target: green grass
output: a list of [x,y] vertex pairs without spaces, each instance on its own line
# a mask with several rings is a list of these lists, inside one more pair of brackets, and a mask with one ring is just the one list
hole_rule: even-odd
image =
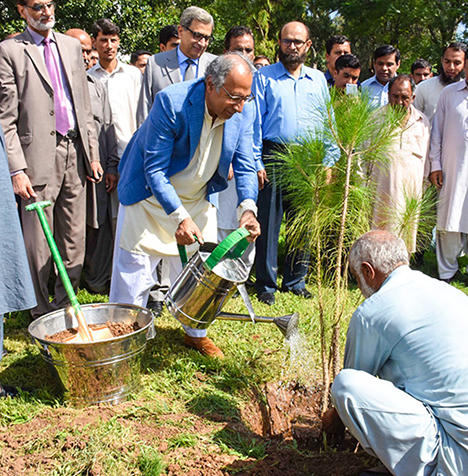
[[[0,363],[0,383],[31,388],[14,399],[0,399],[0,449],[3,465],[24,460],[24,474],[55,476],[96,475],[102,476],[139,475],[165,475],[171,469],[172,473],[182,472],[201,455],[214,458],[223,456],[246,461],[246,465],[264,458],[269,452],[269,442],[252,431],[246,411],[254,398],[261,399],[263,386],[270,381],[298,381],[309,384],[316,382],[320,375],[317,309],[316,299],[306,300],[290,294],[277,293],[277,303],[270,308],[252,296],[253,307],[258,315],[275,316],[299,312],[302,338],[297,359],[292,358],[278,328],[272,324],[217,321],[209,328],[209,336],[225,351],[226,359],[222,361],[207,358],[183,346],[183,334],[180,326],[166,311],[155,320],[157,335],[147,346],[142,373],[142,389],[129,402],[112,407],[72,408],[55,393],[54,382],[37,348],[31,343],[27,331],[30,316],[25,312],[12,314],[5,322],[5,346],[9,353]],[[348,318],[362,299],[358,290],[351,286],[346,314],[341,330],[344,343]],[[240,297],[228,302],[226,311],[246,313]],[[79,298],[82,303],[96,302],[96,297],[80,290]],[[434,263],[430,254],[423,264],[434,272]],[[464,283],[460,281],[454,284],[465,291]],[[292,444],[290,450],[301,454]]]

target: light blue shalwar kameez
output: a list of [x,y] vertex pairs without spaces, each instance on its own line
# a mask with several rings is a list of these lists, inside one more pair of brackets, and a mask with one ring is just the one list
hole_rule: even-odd
[[369,453],[377,455],[392,474],[408,476],[430,475],[451,476],[468,475],[468,296],[445,283],[429,277],[406,266],[401,266],[392,272],[379,290],[358,307],[351,320],[347,337],[344,368],[335,380],[332,389],[333,402],[343,422]]

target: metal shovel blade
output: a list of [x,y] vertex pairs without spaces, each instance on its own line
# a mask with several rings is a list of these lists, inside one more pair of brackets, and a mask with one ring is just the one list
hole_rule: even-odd
[[68,312],[73,315],[77,318],[78,324],[77,334],[66,339],[64,342],[76,344],[83,343],[96,342],[115,338],[106,324],[89,326],[86,321],[80,308],[81,313],[76,313],[73,308],[69,308]]

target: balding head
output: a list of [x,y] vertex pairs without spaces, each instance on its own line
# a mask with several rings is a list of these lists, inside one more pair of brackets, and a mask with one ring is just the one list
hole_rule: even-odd
[[278,41],[279,45],[279,59],[288,71],[296,77],[298,77],[301,69],[306,60],[307,54],[311,46],[310,33],[306,25],[300,22],[294,21],[284,25],[280,32]]
[[394,270],[400,266],[409,264],[409,255],[406,247],[402,239],[387,231],[381,230],[373,230],[363,235],[355,241],[350,251],[349,258],[349,262],[351,271],[356,277],[362,293],[366,298],[378,291],[385,280]]
[[236,113],[242,112],[245,102],[252,100],[251,89],[253,74],[256,71],[251,62],[247,57],[237,53],[231,53],[219,56],[209,64],[205,72],[206,93],[205,97],[207,106],[211,116],[226,120],[233,116]]
[[90,58],[90,54],[92,50],[92,42],[89,34],[83,30],[77,28],[73,28],[65,32],[66,35],[73,37],[79,40],[81,44],[82,48],[83,57],[87,70],[88,68]]

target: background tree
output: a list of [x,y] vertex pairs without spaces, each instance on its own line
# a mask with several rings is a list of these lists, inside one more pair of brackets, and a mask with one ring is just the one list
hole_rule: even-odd
[[[409,71],[410,63],[420,57],[425,58],[437,65],[442,47],[456,38],[457,28],[467,20],[467,2],[460,0],[350,0],[344,2],[340,0],[239,0],[235,2],[229,0],[201,1],[174,0],[170,2],[159,0],[141,0],[137,2],[128,0],[58,0],[57,31],[64,31],[69,28],[78,27],[89,31],[94,20],[103,17],[108,17],[121,27],[121,51],[128,54],[139,47],[158,52],[158,34],[165,25],[177,23],[181,12],[188,6],[197,5],[208,10],[215,18],[215,40],[209,50],[218,54],[222,52],[222,44],[225,33],[234,25],[244,24],[251,27],[255,35],[257,52],[275,58],[278,31],[285,22],[299,19],[309,26],[314,49],[309,62],[324,69],[324,45],[327,38],[334,34],[343,33],[352,39],[355,54],[359,56],[364,65],[370,64],[372,52],[378,45],[390,43],[402,50],[402,70]],[[24,25],[17,12],[15,0],[0,0],[0,39],[13,32],[24,30]],[[363,75],[371,76],[371,72],[364,67]]]

